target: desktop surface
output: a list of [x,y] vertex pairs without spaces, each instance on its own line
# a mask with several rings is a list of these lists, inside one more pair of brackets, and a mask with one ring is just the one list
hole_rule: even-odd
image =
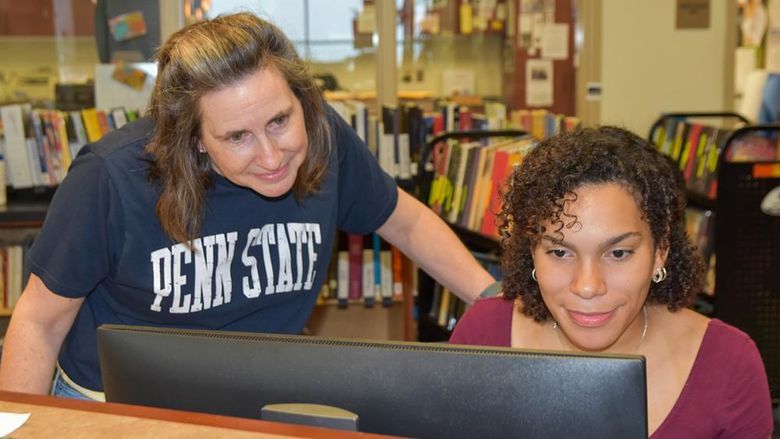
[[0,413],[29,413],[30,417],[22,426],[12,432],[8,437],[16,439],[33,438],[110,438],[127,437],[137,439],[150,438],[197,437],[220,438],[295,438],[346,439],[351,437],[365,439],[384,436],[357,434],[350,434],[340,431],[232,417],[165,409],[55,397],[47,395],[37,395],[0,391]]
[[256,418],[264,405],[283,403],[325,404],[358,414],[360,431],[414,437],[524,437],[647,438],[645,366],[642,356],[587,355],[511,349],[403,342],[387,342],[295,336],[149,328],[104,324],[97,333],[105,393],[109,401]]

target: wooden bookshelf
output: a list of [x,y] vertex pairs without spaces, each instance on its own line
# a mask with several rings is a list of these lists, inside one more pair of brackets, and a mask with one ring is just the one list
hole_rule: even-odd
[[38,201],[13,201],[4,206],[0,206],[0,228],[16,228],[41,227],[46,214],[48,206],[48,202]]
[[41,226],[45,217],[48,207],[56,188],[42,187],[37,187],[28,189],[7,189],[7,204],[0,207],[0,229],[32,227],[36,228]]

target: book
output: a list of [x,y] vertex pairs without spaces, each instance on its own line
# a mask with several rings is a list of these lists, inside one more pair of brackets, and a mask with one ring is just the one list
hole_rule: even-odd
[[124,108],[119,107],[117,108],[113,108],[110,113],[114,122],[115,129],[118,129],[125,125],[128,122],[126,113]]
[[363,261],[363,236],[351,233],[347,233],[348,255],[348,263],[349,267],[348,276],[348,298],[351,300],[360,300],[363,296],[362,285]]
[[392,262],[392,295],[394,299],[399,300],[403,299],[403,258],[402,254],[398,248],[392,245],[390,247]]
[[[368,246],[363,248],[362,259],[362,294],[364,305],[365,307],[370,308],[374,306],[375,300],[375,285],[374,274],[375,270],[374,263],[374,250],[370,243]],[[367,238],[371,239],[369,234]]]
[[72,159],[76,157],[81,149],[88,141],[82,119],[81,113],[78,111],[71,111],[67,113],[66,124],[67,133],[69,140],[69,147]]
[[494,164],[491,177],[491,187],[487,211],[485,212],[480,229],[481,233],[490,236],[498,236],[498,230],[496,222],[496,216],[500,212],[501,204],[501,198],[503,189],[503,185],[510,171],[509,158],[509,152],[502,150],[497,150],[494,155]]
[[380,253],[380,263],[381,289],[382,307],[388,307],[392,305],[393,295],[393,280],[392,257],[391,250],[383,248]]
[[81,110],[83,125],[85,128],[86,133],[88,142],[95,142],[102,137],[103,133],[100,123],[98,119],[98,115],[97,110],[93,108]]
[[32,165],[29,158],[23,116],[22,106],[17,104],[0,107],[0,119],[2,122],[5,142],[4,159],[7,165],[8,179],[12,187],[18,189],[29,188],[33,186]]

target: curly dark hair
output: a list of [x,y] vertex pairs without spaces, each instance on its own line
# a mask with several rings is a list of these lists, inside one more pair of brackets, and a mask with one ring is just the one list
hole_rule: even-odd
[[647,302],[666,305],[669,310],[676,311],[690,304],[693,298],[702,288],[705,271],[704,261],[688,238],[684,218],[686,202],[681,174],[670,159],[657,151],[649,142],[622,128],[605,126],[598,128],[588,128],[552,137],[540,142],[526,157],[523,163],[514,170],[507,181],[499,221],[502,248],[503,292],[505,299],[522,299],[524,314],[538,321],[545,321],[551,316],[543,301],[538,285],[531,277],[533,267],[532,252],[545,230],[542,224],[548,220],[557,226],[555,232],[563,239],[562,229],[576,223],[576,218],[563,213],[565,203],[576,199],[575,190],[586,184],[617,183],[634,195],[643,217],[649,225],[656,248],[669,248],[665,266],[669,275],[663,282],[651,284]]

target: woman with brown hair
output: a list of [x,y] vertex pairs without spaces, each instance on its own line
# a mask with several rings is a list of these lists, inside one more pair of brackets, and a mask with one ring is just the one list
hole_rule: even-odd
[[468,302],[494,281],[437,216],[396,186],[394,179],[382,171],[356,133],[327,106],[312,78],[289,41],[277,27],[246,12],[193,24],[173,34],[158,53],[158,73],[148,116],[111,133],[83,149],[52,201],[44,226],[29,253],[30,281],[12,315],[0,367],[0,388],[33,393],[47,393],[56,370],[53,394],[101,399],[102,386],[96,350],[96,327],[105,323],[265,332],[299,333],[307,322],[325,276],[337,229],[364,235],[375,231]]

